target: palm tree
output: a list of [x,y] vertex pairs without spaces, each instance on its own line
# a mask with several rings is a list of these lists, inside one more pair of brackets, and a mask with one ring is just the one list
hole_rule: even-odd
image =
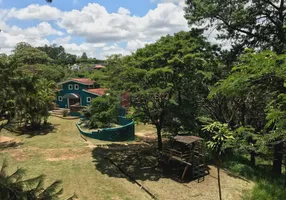
[[19,167],[14,173],[10,174],[6,173],[8,166],[7,162],[5,159],[0,169],[0,199],[3,200],[54,200],[59,199],[59,195],[62,195],[63,190],[60,186],[62,181],[57,180],[47,187],[43,187],[44,180],[44,176],[42,175],[34,178],[22,180],[24,175],[26,171]]
[[234,139],[232,131],[229,129],[227,124],[223,124],[219,122],[214,122],[210,124],[205,126],[204,126],[202,130],[207,132],[211,134],[211,140],[207,142],[207,146],[216,162],[217,171],[218,175],[219,198],[220,200],[222,199],[221,192],[220,173],[220,169],[222,161],[222,158],[225,154],[227,149],[231,148],[231,141]]

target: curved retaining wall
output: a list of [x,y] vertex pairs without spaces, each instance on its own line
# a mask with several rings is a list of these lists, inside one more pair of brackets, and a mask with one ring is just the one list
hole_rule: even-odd
[[77,122],[76,125],[80,133],[85,136],[96,139],[100,140],[109,141],[127,141],[134,140],[135,136],[134,120],[132,118],[131,120],[123,117],[119,117],[119,125],[121,125],[121,127],[113,128],[106,128],[91,132],[87,132],[81,129],[80,125]]

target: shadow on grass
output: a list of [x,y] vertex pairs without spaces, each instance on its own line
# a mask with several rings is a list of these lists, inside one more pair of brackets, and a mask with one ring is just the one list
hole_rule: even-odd
[[61,124],[53,124],[49,123],[41,126],[36,129],[32,128],[31,126],[21,127],[17,127],[13,124],[8,124],[3,127],[5,129],[13,133],[15,133],[18,135],[28,135],[29,138],[36,136],[40,136],[49,134],[50,133],[55,133],[57,129],[56,127],[60,125]]
[[14,142],[7,141],[3,142],[0,142],[0,150],[4,150],[10,148],[16,148],[22,145],[24,143],[20,142]]
[[[146,181],[145,180],[157,181],[162,178],[169,178],[175,181],[179,182],[183,171],[183,166],[181,166],[177,163],[171,163],[168,165],[160,165],[158,164],[156,147],[153,145],[145,143],[141,144],[131,144],[127,145],[121,144],[113,144],[105,146],[93,148],[92,155],[94,159],[95,167],[103,174],[105,174],[111,177],[120,178],[127,178],[131,181],[128,177],[129,176],[136,180]],[[191,181],[187,177],[185,181]]]

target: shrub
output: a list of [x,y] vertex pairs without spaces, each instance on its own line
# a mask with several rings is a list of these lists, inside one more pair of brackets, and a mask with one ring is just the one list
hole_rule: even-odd
[[69,115],[69,111],[68,110],[64,110],[63,113],[63,117],[67,117]]
[[119,114],[120,110],[120,102],[118,98],[110,95],[106,96],[107,95],[95,98],[85,111],[84,115],[88,120],[88,124],[89,128],[93,128],[91,129],[98,128],[111,127],[113,123],[117,123],[117,118]]

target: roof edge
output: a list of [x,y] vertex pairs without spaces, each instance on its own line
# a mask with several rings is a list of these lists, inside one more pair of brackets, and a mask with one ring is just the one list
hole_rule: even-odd
[[68,81],[64,81],[57,84],[60,85],[71,82],[73,82],[84,85],[92,85],[94,84],[89,84],[78,81],[74,80],[66,80]]
[[84,91],[84,92],[92,94],[98,96],[104,96],[102,95],[101,95],[91,92],[87,90],[83,89],[82,91]]

